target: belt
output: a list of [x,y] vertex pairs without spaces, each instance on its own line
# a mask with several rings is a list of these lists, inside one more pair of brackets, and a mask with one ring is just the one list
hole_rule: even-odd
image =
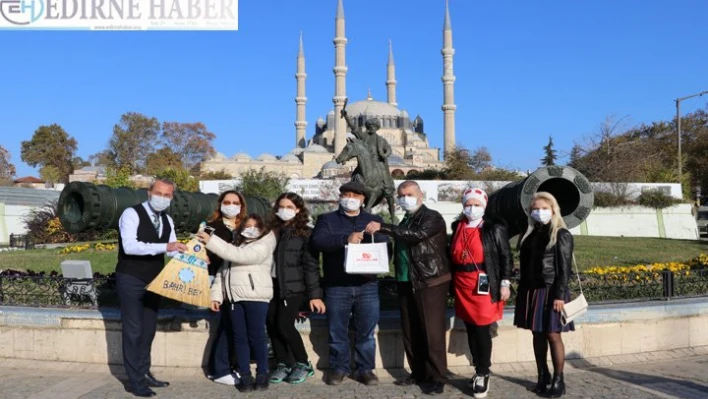
[[475,264],[465,264],[463,265],[457,265],[455,268],[456,271],[463,272],[468,272],[481,271],[485,271],[485,269],[484,264],[479,264],[475,266]]

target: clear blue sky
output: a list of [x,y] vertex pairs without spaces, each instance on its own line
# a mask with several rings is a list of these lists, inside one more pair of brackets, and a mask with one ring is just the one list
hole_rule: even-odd
[[[20,141],[30,139],[37,126],[59,122],[79,142],[78,154],[84,158],[103,149],[120,114],[134,110],[165,121],[203,121],[217,136],[215,148],[229,157],[237,152],[286,154],[294,145],[295,73],[299,31],[303,31],[307,66],[307,139],[312,136],[316,119],[332,109],[334,48],[332,43],[336,0],[239,1],[239,32],[69,32],[1,31],[3,84],[0,90],[0,142],[10,151],[19,176],[38,174],[20,160]],[[708,31],[705,27],[708,5],[706,0],[540,1],[493,1],[450,0],[455,53],[457,143],[472,148],[487,145],[497,165],[527,169],[536,168],[549,135],[553,136],[559,150],[567,152],[575,141],[595,131],[608,114],[629,115],[630,125],[672,118],[675,112],[673,99],[708,89]],[[369,86],[375,99],[384,100],[388,39],[392,39],[397,69],[399,107],[423,116],[432,146],[442,147],[442,61],[441,57],[444,0],[344,0],[347,29],[347,93],[351,101],[364,99]],[[705,106],[708,97],[683,102],[682,109],[689,112]]]

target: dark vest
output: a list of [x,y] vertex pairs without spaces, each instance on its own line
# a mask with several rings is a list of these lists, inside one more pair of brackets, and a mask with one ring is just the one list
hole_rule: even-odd
[[[139,256],[126,254],[123,247],[121,233],[119,229],[118,241],[119,247],[118,260],[116,268],[116,273],[122,273],[134,276],[148,284],[158,275],[163,268],[165,263],[165,254]],[[159,238],[151,219],[142,203],[132,207],[136,211],[139,217],[139,224],[137,230],[137,240],[146,243],[168,243],[172,230],[166,214],[167,213],[161,212],[161,218],[162,234]]]

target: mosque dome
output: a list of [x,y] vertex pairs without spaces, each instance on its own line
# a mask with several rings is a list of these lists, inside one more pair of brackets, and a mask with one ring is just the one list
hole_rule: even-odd
[[247,160],[251,160],[252,158],[249,154],[241,152],[236,154],[231,158],[235,160],[240,159]]
[[318,144],[313,143],[304,149],[304,152],[309,153],[328,153],[329,151],[324,147]]
[[220,152],[217,152],[213,157],[212,159],[221,160],[227,159],[226,155]]
[[322,126],[323,128],[326,124],[326,121],[321,117],[319,117],[316,122],[316,125],[321,128]]
[[392,166],[404,165],[405,163],[404,159],[402,157],[395,155],[390,155],[388,158],[388,163],[391,167]]
[[285,162],[300,162],[299,158],[295,155],[291,153],[283,156],[280,160],[280,161]]
[[346,107],[347,113],[352,116],[369,115],[385,117],[389,116],[394,117],[398,117],[400,112],[397,107],[394,106],[385,102],[376,101],[369,97],[368,99],[350,104]]
[[336,161],[332,160],[327,162],[322,166],[323,171],[325,169],[336,169],[340,167],[340,166]]
[[256,158],[256,159],[260,161],[274,161],[278,159],[272,154],[268,153],[264,153],[260,155]]

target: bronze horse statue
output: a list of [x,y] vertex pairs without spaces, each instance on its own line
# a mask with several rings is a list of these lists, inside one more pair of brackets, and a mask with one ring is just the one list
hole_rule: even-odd
[[382,167],[378,167],[386,164],[377,165],[374,154],[371,154],[365,143],[361,140],[349,140],[340,154],[336,157],[335,161],[339,164],[343,164],[347,161],[356,158],[358,165],[352,176],[352,181],[357,181],[363,184],[366,192],[365,207],[365,211],[370,213],[372,208],[378,205],[384,199],[386,199],[391,217],[392,224],[396,222],[394,196],[395,188],[387,183],[387,176],[383,173],[390,173]]

